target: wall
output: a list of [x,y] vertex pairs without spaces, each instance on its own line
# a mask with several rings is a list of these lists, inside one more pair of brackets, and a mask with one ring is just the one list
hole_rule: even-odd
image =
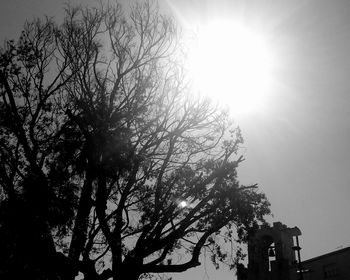
[[343,249],[336,251],[314,258],[307,260],[303,262],[303,272],[304,280],[319,280],[323,279],[330,280],[350,280],[350,247],[348,247]]

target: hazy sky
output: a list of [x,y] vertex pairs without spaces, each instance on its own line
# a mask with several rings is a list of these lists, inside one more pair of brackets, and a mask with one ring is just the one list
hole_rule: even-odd
[[[241,20],[263,34],[269,42],[276,61],[276,66],[273,73],[274,82],[269,91],[264,109],[258,113],[242,116],[237,121],[242,129],[245,140],[245,148],[241,150],[246,159],[239,172],[242,183],[258,183],[271,202],[274,216],[270,221],[280,221],[291,227],[298,226],[302,232],[300,239],[302,259],[306,259],[350,245],[350,225],[349,221],[350,205],[350,67],[350,1],[324,0],[304,1],[300,0],[280,1],[246,1],[242,0],[220,1],[169,0],[161,2],[161,6],[173,12],[182,24],[195,25],[215,17],[227,17]],[[25,19],[45,15],[60,17],[65,1],[50,0],[46,1],[32,0],[2,0],[0,12],[0,39],[16,37]],[[178,279],[209,279],[202,267],[182,274]],[[212,273],[208,263],[208,273],[212,279],[232,279],[232,275],[227,272]]]

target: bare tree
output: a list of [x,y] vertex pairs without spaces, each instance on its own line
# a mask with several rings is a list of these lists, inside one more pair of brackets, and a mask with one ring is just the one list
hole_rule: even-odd
[[[200,253],[208,249],[216,266],[219,261],[233,265],[235,261],[231,255],[225,253],[218,239],[228,243],[244,240],[248,231],[264,221],[264,216],[269,214],[269,203],[256,186],[241,186],[237,179],[237,166],[244,158],[237,156],[242,139],[239,129],[233,125],[227,113],[217,109],[205,100],[191,96],[191,89],[186,82],[186,77],[178,58],[178,32],[172,20],[160,14],[156,5],[145,3],[133,7],[127,18],[119,5],[95,9],[67,8],[64,23],[58,27],[49,20],[27,24],[18,43],[10,41],[1,52],[0,71],[1,108],[0,175],[3,214],[0,232],[2,236],[13,235],[5,252],[14,256],[6,262],[8,267],[23,266],[17,271],[25,273],[27,266],[34,280],[39,275],[51,279],[73,279],[80,270],[87,279],[135,279],[151,273],[180,272],[199,265]],[[32,234],[20,233],[28,223],[38,223]],[[36,246],[42,249],[35,251],[35,256],[43,262],[32,262],[30,257]],[[0,267],[4,276],[13,273],[14,269]],[[35,238],[37,245],[26,247],[18,244],[29,244]]]

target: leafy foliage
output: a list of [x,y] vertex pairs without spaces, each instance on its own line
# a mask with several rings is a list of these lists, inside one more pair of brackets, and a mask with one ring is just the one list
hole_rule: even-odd
[[[209,250],[215,265],[222,261],[233,267],[235,259],[223,249],[227,242],[235,252],[235,242],[244,241],[249,230],[264,222],[264,216],[269,214],[269,203],[256,186],[242,186],[237,179],[237,165],[244,160],[237,155],[242,139],[239,128],[234,126],[227,113],[215,107],[206,100],[192,96],[183,70],[177,59],[178,33],[172,20],[159,14],[156,5],[145,3],[136,5],[127,18],[123,13],[120,5],[88,9],[67,7],[64,23],[59,27],[49,19],[27,23],[18,42],[8,41],[0,52],[0,115],[0,180],[3,215],[1,219],[0,235],[10,241],[1,256],[2,260],[13,255],[0,265],[0,275],[7,277],[17,271],[35,279],[73,279],[80,270],[87,279],[94,279],[151,277],[152,273],[180,272],[199,265],[200,251]],[[30,263],[32,253],[44,262]],[[37,249],[27,247],[29,240],[36,240]],[[28,235],[24,228],[35,224]],[[185,257],[176,260],[179,253]]]

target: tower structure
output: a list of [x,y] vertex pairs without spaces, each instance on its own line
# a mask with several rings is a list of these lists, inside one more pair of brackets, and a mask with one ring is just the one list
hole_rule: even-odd
[[[244,272],[242,272],[242,266],[238,272],[238,280],[300,280],[297,271],[301,271],[300,264],[299,244],[298,237],[302,234],[298,227],[289,228],[280,222],[275,222],[272,227],[266,226],[259,229],[254,235],[249,238],[248,245],[248,269]],[[299,261],[296,257],[296,253],[298,253]]]

